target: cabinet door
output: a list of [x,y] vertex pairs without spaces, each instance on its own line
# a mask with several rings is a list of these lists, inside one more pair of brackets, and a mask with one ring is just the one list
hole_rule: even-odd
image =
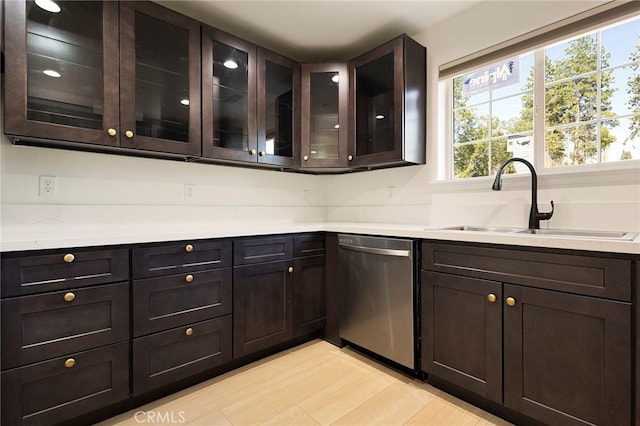
[[497,402],[502,403],[502,328],[501,283],[459,276],[422,271],[422,301],[421,305],[422,331],[422,369],[429,374],[436,376]]
[[125,342],[115,345],[107,346],[84,352],[71,354],[44,362],[2,372],[0,377],[2,410],[1,421],[2,425],[46,425],[59,424],[79,416],[124,400],[129,396],[129,342]]
[[293,307],[293,320],[294,338],[310,332],[324,328],[326,324],[326,280],[325,255],[294,259]]
[[504,405],[547,424],[561,425],[582,425],[586,424],[613,425],[631,424],[631,305],[627,303],[510,285],[504,285],[504,298],[513,298],[514,306],[504,305]]
[[291,339],[292,335],[292,301],[293,265],[290,260],[254,265],[250,265],[234,268],[234,358],[241,357]]
[[120,102],[122,147],[197,156],[201,153],[200,106],[200,26],[198,22],[153,3],[144,1],[120,2],[121,31],[120,36]]
[[256,73],[256,46],[218,30],[208,27],[203,27],[202,45],[203,99],[203,156],[222,159],[253,162],[257,162]]
[[291,167],[298,163],[298,153],[299,147],[293,143],[299,140],[300,65],[295,62],[264,49],[258,49],[258,95],[257,99],[258,117],[258,162],[266,164]]
[[66,353],[88,349],[129,339],[129,287],[127,282],[111,285],[85,288],[2,300],[2,369],[12,368],[17,366],[49,359]]
[[352,158],[350,165],[354,166],[391,164],[403,162],[421,164],[425,164],[426,76],[426,52],[425,48],[406,36],[401,36],[355,59],[349,64],[350,94],[349,109],[350,113],[349,154]]
[[301,168],[312,168],[316,167],[337,168],[348,166],[347,153],[347,138],[348,76],[346,64],[303,64],[301,70],[302,97],[301,104],[302,111],[301,124]]
[[115,146],[119,145],[119,139],[109,134],[109,129],[117,133],[119,128],[118,105],[118,3],[110,1],[57,1],[60,11],[54,12],[45,10],[32,1],[8,1],[3,3],[5,10],[5,106],[5,133],[15,136],[22,136],[40,139],[54,139]]
[[209,370],[232,360],[232,323],[231,316],[227,315],[216,319],[200,322],[139,338],[133,340],[133,395],[139,395],[148,391]]

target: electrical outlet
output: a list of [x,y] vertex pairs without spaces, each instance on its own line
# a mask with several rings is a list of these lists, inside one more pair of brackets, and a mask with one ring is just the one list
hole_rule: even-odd
[[56,197],[57,193],[57,178],[54,176],[39,176],[39,197],[44,198],[52,198]]
[[190,184],[185,184],[184,187],[184,199],[186,200],[190,200],[193,196],[194,190],[194,186],[196,185]]

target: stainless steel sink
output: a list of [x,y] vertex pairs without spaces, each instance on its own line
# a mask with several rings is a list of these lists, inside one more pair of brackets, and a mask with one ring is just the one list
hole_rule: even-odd
[[595,239],[622,240],[633,240],[637,234],[636,233],[619,231],[600,231],[578,230],[540,229],[524,229],[518,232],[538,235],[559,236],[580,238]]
[[540,235],[543,236],[552,236],[572,238],[595,239],[617,240],[624,241],[632,241],[637,235],[637,233],[620,231],[603,231],[581,230],[542,229],[529,229],[517,228],[495,227],[488,227],[460,225],[451,227],[439,228],[441,230],[452,230],[459,231],[482,232],[506,233]]

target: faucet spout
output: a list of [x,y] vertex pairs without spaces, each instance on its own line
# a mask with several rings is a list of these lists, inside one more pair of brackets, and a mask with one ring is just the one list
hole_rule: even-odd
[[531,205],[529,217],[529,229],[540,229],[540,220],[548,220],[552,217],[554,210],[554,204],[552,200],[551,203],[552,211],[543,213],[538,211],[537,200],[537,174],[532,164],[527,160],[517,157],[513,157],[503,162],[499,168],[492,186],[492,190],[501,190],[502,186],[502,181],[501,176],[504,168],[511,162],[520,162],[524,164],[529,168],[531,175]]

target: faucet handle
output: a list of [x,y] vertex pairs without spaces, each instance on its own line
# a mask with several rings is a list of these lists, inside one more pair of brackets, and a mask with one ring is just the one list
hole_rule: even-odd
[[552,208],[551,212],[539,213],[536,214],[537,218],[540,220],[548,220],[553,216],[554,210],[554,204],[553,200],[549,203],[551,203],[551,208]]

